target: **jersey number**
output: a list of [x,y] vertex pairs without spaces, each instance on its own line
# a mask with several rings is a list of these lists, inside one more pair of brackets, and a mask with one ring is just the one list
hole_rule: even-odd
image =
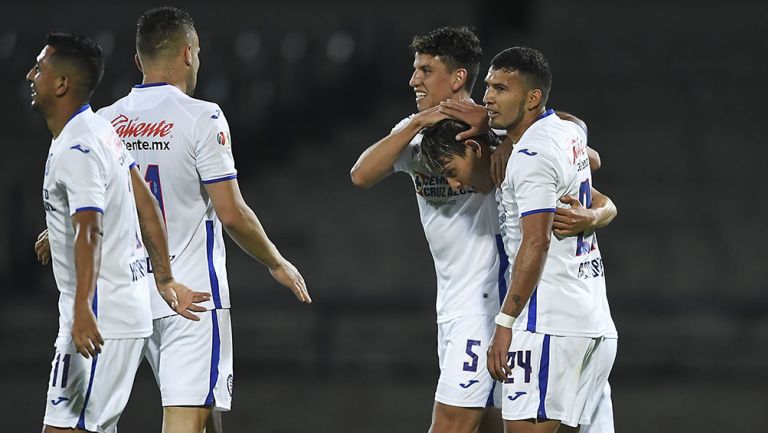
[[[591,208],[592,204],[592,199],[591,188],[589,178],[580,184],[579,193],[579,202],[586,208]],[[577,241],[576,256],[580,256],[584,254],[588,254],[592,248],[591,236],[585,241],[584,231],[578,234]]]
[[[532,371],[531,362],[531,353],[530,349],[525,351],[509,352],[508,355],[508,365],[510,369],[514,369],[515,365],[516,365],[524,369],[524,383],[530,383],[531,375]],[[514,383],[514,378],[510,377],[505,380],[505,383]]]
[[151,192],[158,202],[160,208],[163,215],[165,221],[165,211],[161,184],[159,170],[159,166],[155,164],[148,164],[147,169],[144,179],[147,183]]
[[60,365],[62,366],[61,383],[61,388],[66,388],[68,379],[68,375],[70,366],[70,354],[65,354],[62,360],[62,355],[58,354],[55,362],[52,381],[51,386],[56,388],[56,383],[58,378],[58,374]]
[[468,339],[466,345],[466,354],[470,357],[471,361],[463,363],[463,371],[469,371],[476,372],[478,367],[478,363],[479,357],[473,351],[474,346],[479,346],[481,343],[481,341],[477,340]]

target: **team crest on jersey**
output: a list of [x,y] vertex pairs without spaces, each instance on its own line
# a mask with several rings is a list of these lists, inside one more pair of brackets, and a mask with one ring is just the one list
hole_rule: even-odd
[[229,143],[229,140],[226,132],[222,131],[220,131],[217,135],[216,137],[217,141],[220,145],[225,146]]

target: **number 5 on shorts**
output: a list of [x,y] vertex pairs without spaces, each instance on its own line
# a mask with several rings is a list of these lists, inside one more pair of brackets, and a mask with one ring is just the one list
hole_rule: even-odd
[[463,371],[469,371],[476,372],[477,370],[479,358],[477,354],[473,352],[473,347],[481,345],[481,340],[476,340],[468,339],[466,345],[466,353],[471,359],[471,361],[463,363]]

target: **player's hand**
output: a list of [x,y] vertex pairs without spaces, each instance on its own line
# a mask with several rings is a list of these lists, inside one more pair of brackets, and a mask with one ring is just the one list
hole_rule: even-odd
[[270,273],[277,282],[290,289],[299,301],[303,303],[312,303],[304,280],[302,276],[294,265],[285,259],[278,261],[278,265],[270,269]]
[[175,280],[171,280],[157,287],[160,294],[169,306],[173,310],[180,315],[190,320],[199,321],[199,317],[191,312],[204,312],[208,309],[195,304],[202,302],[208,301],[212,295],[206,293],[193,291]]
[[421,129],[432,126],[437,123],[449,117],[445,114],[441,113],[440,109],[440,105],[439,105],[420,112],[413,117],[412,121],[417,122],[416,125]]
[[72,339],[78,353],[86,358],[94,357],[101,352],[101,346],[105,343],[100,334],[95,316],[90,306],[86,303],[81,305],[75,305],[74,316],[71,333]]
[[491,155],[491,177],[494,184],[498,187],[500,187],[505,178],[507,165],[513,148],[511,140],[505,140],[497,146]]
[[593,211],[584,207],[574,196],[564,196],[560,198],[561,203],[569,204],[571,208],[564,208],[558,207],[555,212],[553,224],[553,232],[557,237],[562,238],[576,235],[583,232],[594,230],[595,224],[595,217]]
[[50,259],[50,245],[48,237],[48,229],[45,229],[40,233],[34,246],[37,257],[39,262],[43,265],[47,265]]
[[493,337],[487,351],[487,369],[494,380],[500,381],[504,381],[511,375],[512,371],[508,364],[508,354],[512,339],[512,329],[496,325]]
[[466,123],[470,125],[470,129],[457,135],[456,141],[463,141],[467,139],[478,135],[490,129],[489,122],[488,111],[484,106],[478,105],[470,101],[457,101],[447,100],[440,103],[440,112],[451,118]]

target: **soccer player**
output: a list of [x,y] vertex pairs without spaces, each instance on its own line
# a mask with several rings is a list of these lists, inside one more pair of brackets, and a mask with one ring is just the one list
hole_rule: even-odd
[[163,432],[201,432],[213,409],[225,411],[230,409],[233,385],[230,301],[222,233],[226,231],[244,251],[265,265],[278,282],[291,290],[300,302],[311,303],[303,277],[268,238],[257,217],[244,201],[239,188],[232,150],[232,140],[226,119],[219,105],[193,98],[199,65],[199,40],[191,15],[176,8],[165,7],[146,11],[138,20],[136,36],[136,62],[143,75],[143,84],[135,86],[127,96],[97,113],[111,122],[125,147],[135,159],[159,204],[168,227],[169,246],[174,273],[212,295],[199,322],[186,322],[154,295],[152,301],[153,333],[149,343],[147,356],[160,387],[163,407]]
[[482,424],[483,431],[495,431],[494,414],[489,410],[487,420],[482,422],[486,407],[499,403],[492,399],[493,380],[482,367],[493,330],[493,317],[499,309],[499,297],[506,288],[505,272],[507,265],[499,234],[498,211],[493,194],[482,194],[469,187],[452,188],[452,181],[429,171],[420,163],[419,148],[422,129],[448,117],[441,111],[440,102],[447,100],[461,101],[468,100],[477,74],[482,53],[478,38],[468,28],[440,28],[424,36],[416,36],[410,46],[414,53],[414,71],[409,83],[414,90],[419,113],[409,116],[397,124],[390,134],[365,150],[351,170],[352,183],[367,189],[396,171],[407,172],[413,179],[422,223],[434,262],[437,275],[437,296],[438,352],[440,375],[435,396],[431,432],[474,432]]
[[52,33],[47,36],[46,44],[26,77],[31,86],[31,107],[44,117],[53,136],[45,168],[42,194],[54,273],[59,292],[59,328],[47,397],[43,432],[72,431],[113,431],[128,399],[135,374],[151,329],[151,316],[146,278],[147,271],[143,250],[145,245],[156,270],[156,284],[165,302],[178,312],[194,320],[195,315],[186,310],[201,311],[191,302],[207,299],[207,295],[193,292],[175,281],[171,273],[163,224],[158,210],[146,185],[131,175],[135,165],[109,123],[93,113],[88,102],[103,74],[103,51],[93,39],[62,33]]
[[551,86],[552,75],[548,62],[540,52],[529,48],[515,47],[503,51],[494,58],[486,78],[487,88],[484,98],[492,127],[503,128],[516,143],[500,193],[500,209],[505,249],[514,262],[511,282],[500,312],[495,319],[497,325],[488,352],[488,370],[496,380],[505,380],[502,415],[508,432],[552,432],[588,424],[602,393],[615,358],[618,338],[607,301],[603,264],[594,231],[586,231],[575,237],[551,239],[554,212],[560,196],[577,195],[583,207],[590,208],[592,199],[591,173],[587,156],[585,131],[574,124],[560,119],[546,105]]

